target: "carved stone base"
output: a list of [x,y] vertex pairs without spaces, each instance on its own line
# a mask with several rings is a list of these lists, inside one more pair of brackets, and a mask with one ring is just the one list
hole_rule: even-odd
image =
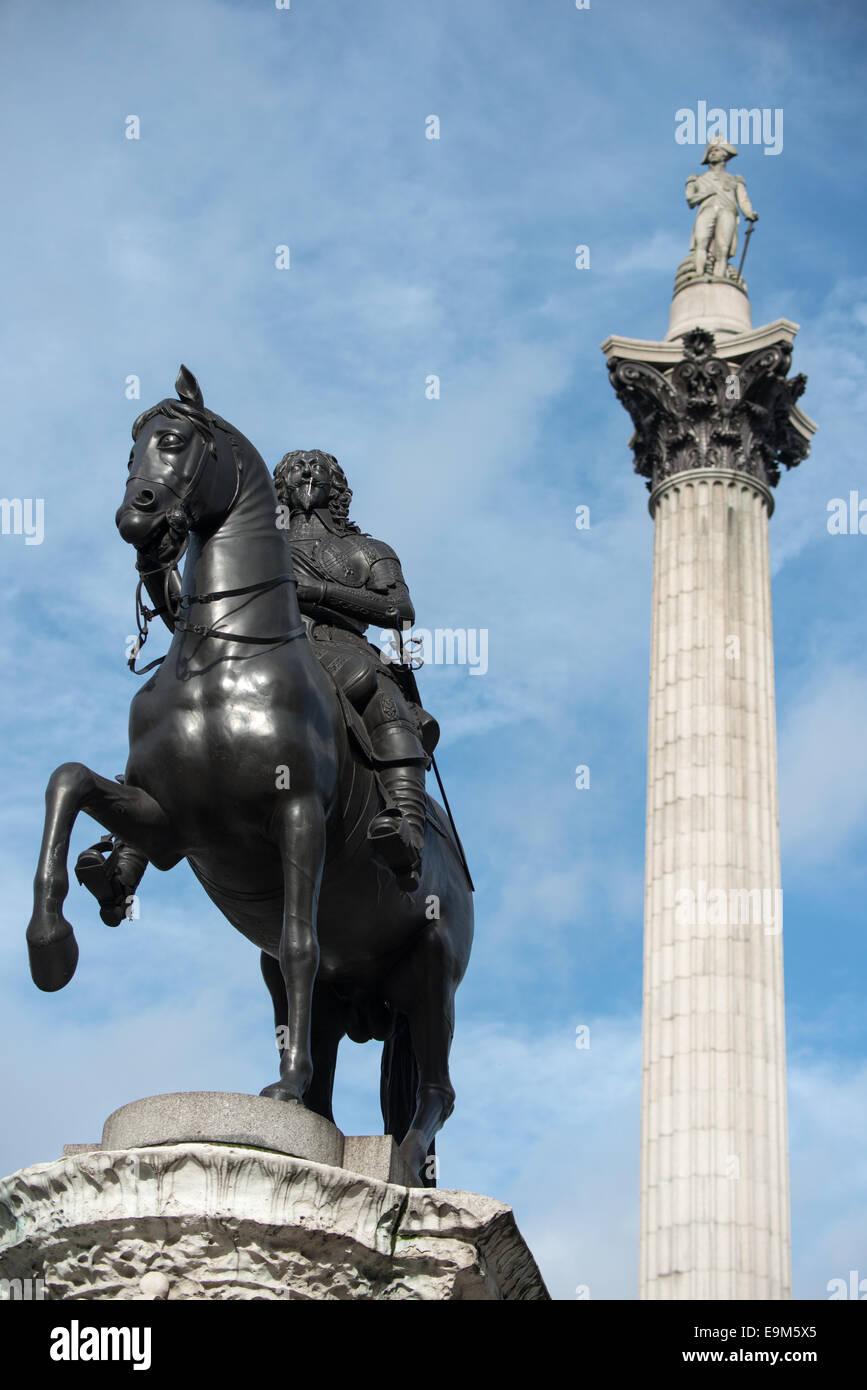
[[178,1143],[111,1152],[95,1149],[21,1170],[0,1183],[0,1279],[44,1279],[47,1300],[282,1300],[287,1299],[548,1300],[545,1284],[507,1206],[484,1196],[449,1190],[410,1188],[368,1178],[350,1170],[259,1149],[212,1143]]
[[716,266],[712,252],[708,253],[704,272],[700,276],[696,270],[695,253],[691,250],[678,266],[672,294],[677,295],[687,284],[704,282],[725,281],[735,284],[746,294],[748,293],[745,279],[738,272],[734,265],[727,262],[718,275],[715,274]]

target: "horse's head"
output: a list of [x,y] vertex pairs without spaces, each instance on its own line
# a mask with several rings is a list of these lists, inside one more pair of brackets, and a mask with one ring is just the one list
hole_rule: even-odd
[[115,521],[122,537],[139,551],[167,563],[183,551],[188,533],[218,524],[239,492],[240,466],[235,437],[226,422],[205,408],[199,384],[183,365],[176,380],[177,400],[166,399],[141,414],[133,424],[128,483]]

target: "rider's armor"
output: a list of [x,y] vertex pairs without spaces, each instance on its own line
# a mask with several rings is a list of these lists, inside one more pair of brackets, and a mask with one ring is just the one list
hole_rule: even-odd
[[402,689],[403,668],[382,660],[379,651],[363,636],[369,623],[387,629],[400,629],[404,621],[414,622],[414,613],[397,555],[388,545],[337,521],[324,506],[310,513],[294,512],[289,528],[301,611],[314,649],[323,666],[364,720],[386,806],[371,822],[367,834],[379,859],[394,872],[401,886],[411,890],[417,886],[425,824],[425,773],[438,733],[436,722]]

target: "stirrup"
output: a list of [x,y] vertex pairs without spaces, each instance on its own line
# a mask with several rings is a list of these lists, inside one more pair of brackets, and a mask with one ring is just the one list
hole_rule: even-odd
[[421,865],[421,854],[414,840],[408,818],[397,807],[386,807],[377,813],[368,827],[367,838],[375,858],[395,875],[398,885],[403,891],[412,892],[418,888]]
[[117,849],[111,835],[106,835],[79,855],[74,870],[78,882],[90,891],[99,904],[101,921],[114,928],[122,922],[126,914],[126,899],[122,886],[114,872],[117,860]]

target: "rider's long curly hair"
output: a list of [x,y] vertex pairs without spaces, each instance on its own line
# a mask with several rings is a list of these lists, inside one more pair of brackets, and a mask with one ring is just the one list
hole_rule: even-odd
[[352,494],[346,476],[335,457],[321,450],[295,450],[285,454],[275,469],[273,475],[279,501],[286,506],[290,506],[288,479],[289,470],[298,459],[309,457],[327,464],[331,477],[331,489],[328,504],[328,510],[333,519],[342,530],[360,534],[360,528],[348,518]]

